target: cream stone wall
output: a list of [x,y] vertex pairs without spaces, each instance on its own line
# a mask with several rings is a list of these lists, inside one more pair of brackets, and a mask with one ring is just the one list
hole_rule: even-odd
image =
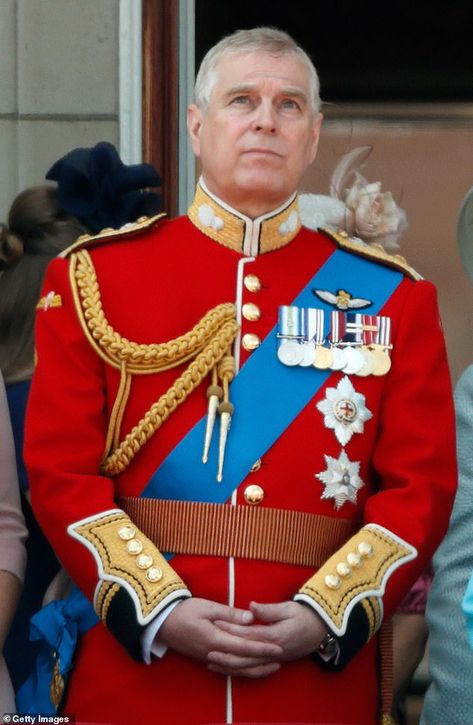
[[[401,240],[400,253],[426,278],[437,285],[441,316],[446,337],[450,366],[454,383],[466,366],[473,363],[473,286],[463,269],[456,242],[456,221],[459,208],[465,194],[473,184],[473,135],[472,108],[438,107],[430,109],[424,108],[420,116],[415,108],[390,113],[385,110],[376,119],[376,111],[365,107],[362,117],[342,108],[335,114],[329,108],[322,132],[317,160],[304,179],[303,191],[328,193],[331,172],[342,155],[356,146],[368,144],[374,147],[362,173],[368,181],[381,181],[384,189],[392,192],[397,202],[407,213],[409,227]],[[362,288],[355,293],[362,296]]]
[[119,0],[0,0],[0,159],[0,220],[5,219],[11,202],[17,193],[28,186],[43,182],[45,173],[55,160],[77,146],[89,146],[106,139],[118,146],[119,138],[118,107],[118,78]]

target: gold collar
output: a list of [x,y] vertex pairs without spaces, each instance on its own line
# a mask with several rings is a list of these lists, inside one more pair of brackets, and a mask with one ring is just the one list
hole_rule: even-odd
[[195,197],[188,211],[188,215],[193,224],[208,237],[229,248],[249,256],[254,256],[281,248],[291,242],[300,230],[301,226],[297,193],[293,196],[282,206],[255,219],[250,218],[232,208],[216,197],[207,189],[204,180],[200,179],[196,189]]

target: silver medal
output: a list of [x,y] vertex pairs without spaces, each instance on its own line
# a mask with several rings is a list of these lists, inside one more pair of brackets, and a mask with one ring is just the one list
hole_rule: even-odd
[[299,364],[304,367],[308,367],[314,365],[315,355],[315,347],[312,342],[308,342],[301,345],[302,351],[303,356],[301,361]]
[[343,372],[347,374],[356,374],[363,366],[365,361],[359,349],[352,347],[348,346],[344,348],[343,353],[346,362],[344,367]]
[[301,363],[304,354],[302,349],[302,345],[297,342],[285,340],[281,343],[278,349],[277,355],[281,363],[288,366],[295,366]]
[[341,348],[337,347],[331,347],[332,357],[332,362],[331,366],[330,366],[332,370],[341,370],[345,367],[346,361],[345,357]]

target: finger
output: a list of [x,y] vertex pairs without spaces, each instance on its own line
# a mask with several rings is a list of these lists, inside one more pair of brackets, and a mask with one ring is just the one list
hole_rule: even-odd
[[262,625],[242,626],[219,620],[215,620],[214,624],[222,630],[229,633],[242,638],[271,643],[275,644],[279,644],[280,635],[277,624],[272,626]]
[[242,626],[250,624],[254,622],[254,616],[252,612],[248,610],[239,609],[234,607],[230,607],[225,605],[215,604],[212,614],[212,620],[218,619]]
[[259,621],[270,623],[280,621],[290,617],[290,602],[286,602],[271,604],[264,604],[251,601],[250,604],[250,610]]
[[[219,628],[216,628],[218,635],[213,638],[211,651],[218,651],[246,657],[265,657],[276,658],[282,654],[282,649],[278,644],[258,639],[237,636],[231,633],[226,632]],[[246,633],[246,629],[242,628]]]
[[239,670],[230,670],[212,664],[208,665],[208,669],[212,671],[223,675],[245,677],[252,679],[257,679],[265,677],[272,674],[280,669],[280,663],[270,663],[272,664],[260,665]]
[[207,659],[209,664],[215,665],[227,669],[244,669],[262,665],[274,663],[274,659],[266,657],[245,657],[218,651],[209,652]]

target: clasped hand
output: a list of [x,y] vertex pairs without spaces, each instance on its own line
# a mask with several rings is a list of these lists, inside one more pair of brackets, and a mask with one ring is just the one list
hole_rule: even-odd
[[326,633],[326,627],[318,615],[306,606],[290,601],[274,604],[264,604],[251,602],[248,610],[238,609],[199,598],[191,598],[181,602],[168,617],[161,627],[158,639],[168,647],[180,653],[207,663],[210,670],[226,675],[254,678],[264,677],[278,670],[282,663],[303,657],[315,651]]

